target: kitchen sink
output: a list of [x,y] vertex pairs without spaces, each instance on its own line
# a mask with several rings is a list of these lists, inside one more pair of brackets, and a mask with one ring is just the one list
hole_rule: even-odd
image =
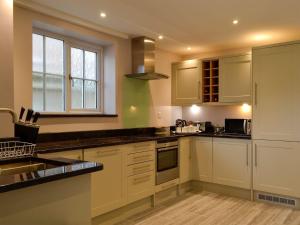
[[28,173],[57,167],[65,165],[66,164],[56,163],[50,163],[53,161],[47,161],[43,162],[43,159],[37,158],[30,158],[26,159],[19,159],[9,160],[6,162],[4,161],[0,162],[0,175],[10,175],[24,173]]

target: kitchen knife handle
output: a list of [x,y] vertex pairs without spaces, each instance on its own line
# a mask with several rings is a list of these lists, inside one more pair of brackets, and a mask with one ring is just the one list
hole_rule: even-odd
[[28,109],[27,112],[26,118],[25,122],[30,122],[31,119],[34,111],[32,109]]
[[21,107],[19,118],[20,122],[22,120],[25,110],[25,108],[23,107]]
[[37,121],[40,115],[39,111],[38,113],[37,111],[34,115],[33,119],[33,123],[34,125]]

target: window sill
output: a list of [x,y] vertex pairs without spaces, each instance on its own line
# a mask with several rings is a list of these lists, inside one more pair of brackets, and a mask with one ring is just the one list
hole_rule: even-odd
[[118,114],[111,114],[93,113],[41,113],[40,118],[68,118],[70,117],[74,118],[83,117],[118,117]]

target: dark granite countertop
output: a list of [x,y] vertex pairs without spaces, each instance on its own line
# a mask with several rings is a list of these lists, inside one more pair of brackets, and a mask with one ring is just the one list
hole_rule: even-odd
[[61,141],[51,141],[40,143],[39,142],[36,148],[37,153],[50,153],[54,152],[74,150],[108,146],[128,144],[133,143],[149,141],[155,141],[167,139],[176,139],[182,137],[194,136],[207,137],[225,138],[246,139],[251,139],[251,135],[231,134],[227,134],[223,133],[219,134],[213,133],[179,133],[181,134],[159,135],[150,134],[134,135],[127,135],[129,136],[124,135],[109,137],[87,138],[78,139]]
[[5,168],[5,165],[9,164],[24,163],[32,162],[45,164],[45,168],[25,172],[13,173],[8,173],[1,169],[0,170],[0,193],[6,192],[27,187],[58,180],[76,176],[94,172],[104,169],[101,163],[90,162],[60,158],[54,159],[46,159],[35,157],[26,157],[24,158],[15,159],[9,160],[0,160],[0,167]]

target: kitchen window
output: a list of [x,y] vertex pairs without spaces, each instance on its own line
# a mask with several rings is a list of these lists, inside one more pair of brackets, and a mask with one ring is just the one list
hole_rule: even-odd
[[32,77],[33,109],[37,111],[49,113],[72,113],[102,112],[101,97],[102,92],[100,87],[101,75],[100,70],[102,49],[71,39],[54,35],[50,35],[39,32],[32,34]]

